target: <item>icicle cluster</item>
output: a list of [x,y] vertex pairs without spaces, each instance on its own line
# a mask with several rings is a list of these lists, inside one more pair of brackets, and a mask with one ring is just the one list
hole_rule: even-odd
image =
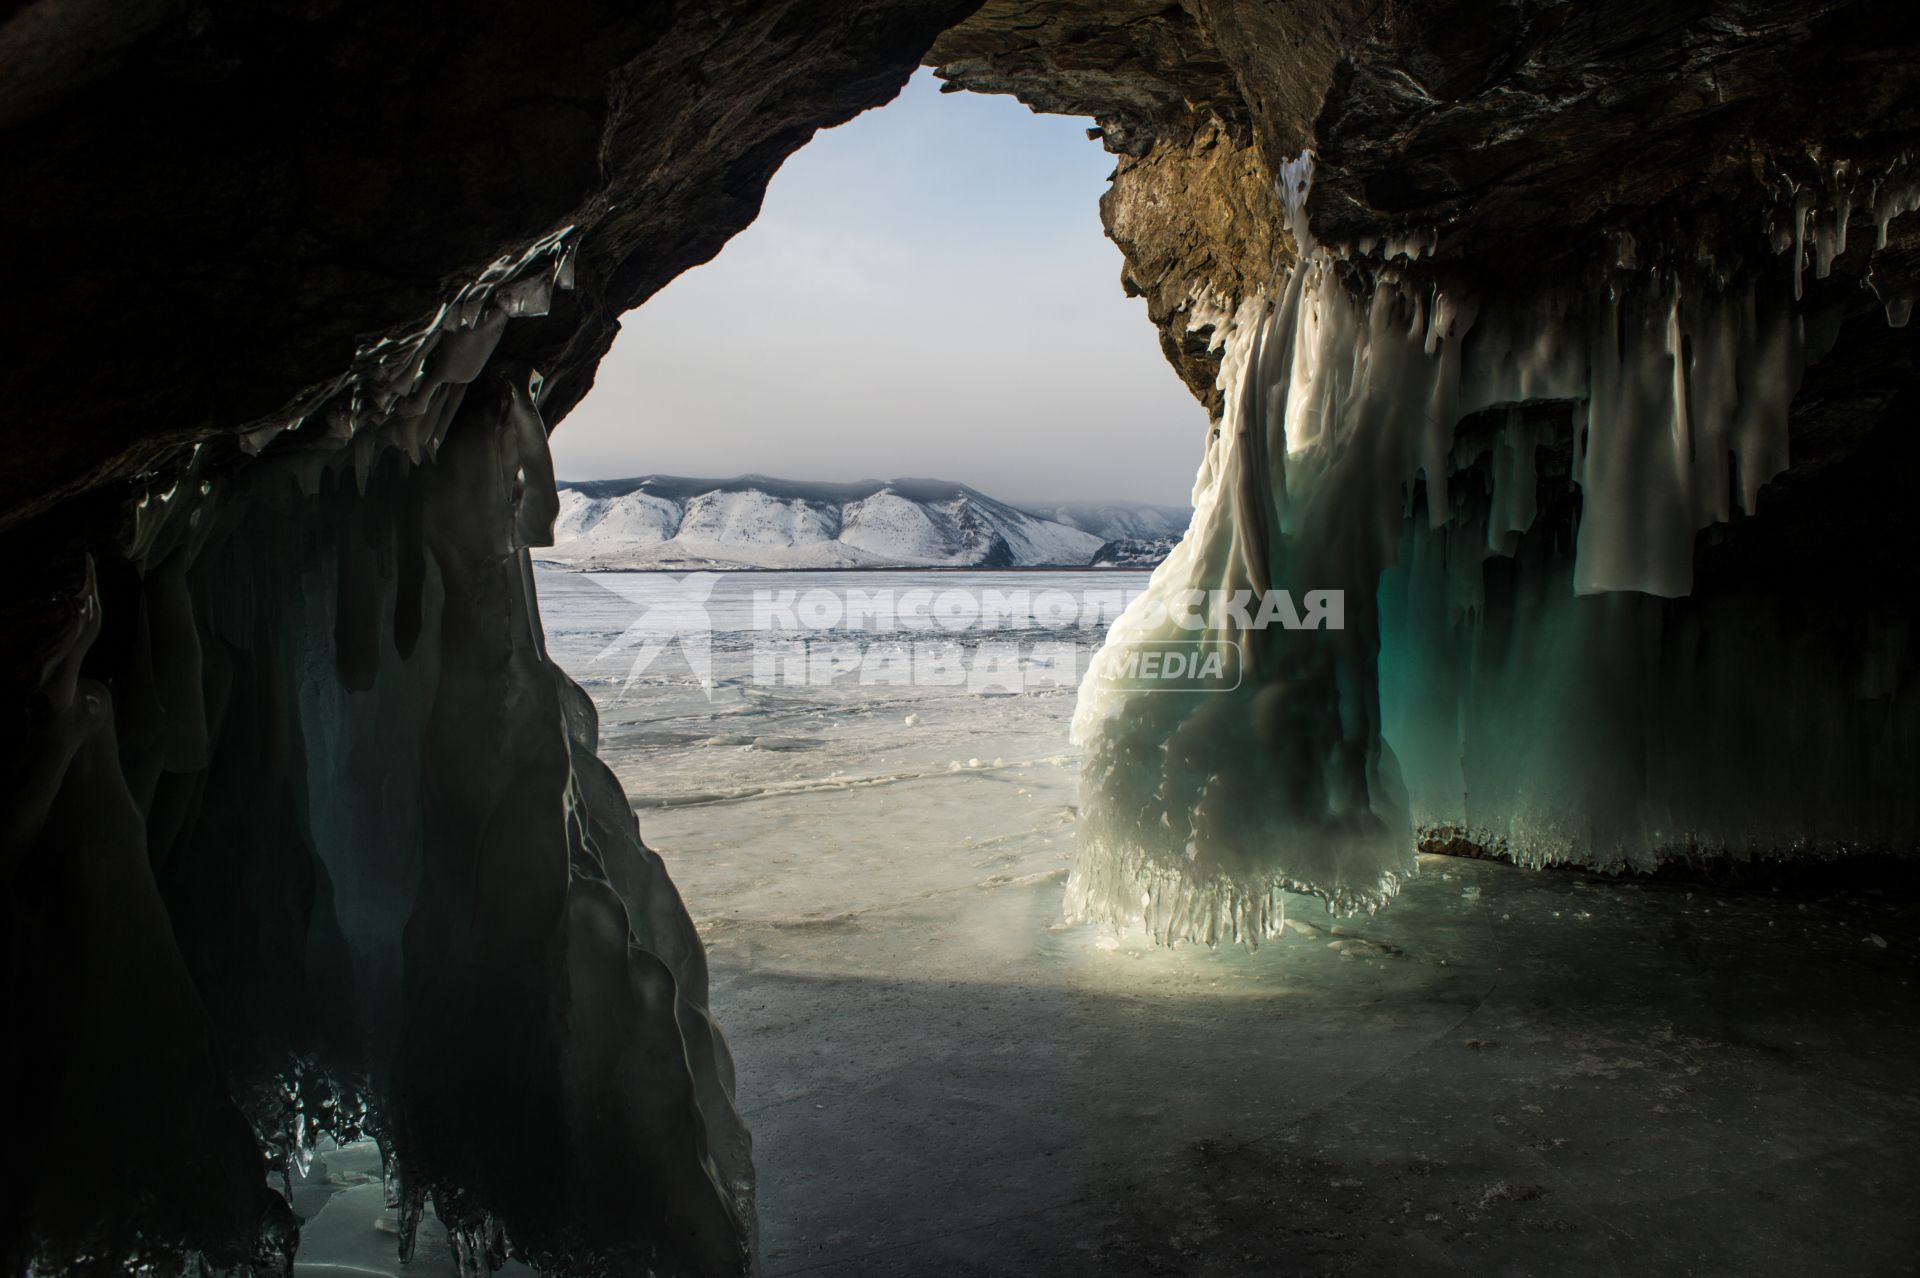
[[[702,945],[658,857],[645,846],[615,776],[597,759],[592,702],[546,657],[527,546],[550,544],[557,503],[535,372],[493,357],[508,322],[545,311],[553,287],[570,287],[570,237],[563,231],[492,267],[419,332],[377,344],[284,419],[251,428],[227,465],[203,446],[131,503],[121,559],[92,566],[67,597],[71,621],[41,672],[42,727],[4,829],[8,876],[31,904],[41,875],[59,927],[34,941],[69,957],[45,1006],[92,1029],[49,1067],[48,1090],[85,1107],[46,1115],[31,1148],[36,1194],[24,1207],[35,1273],[90,1272],[88,1257],[138,1236],[143,1273],[190,1263],[237,1274],[290,1273],[296,1223],[260,1178],[262,1152],[287,1189],[319,1138],[376,1135],[387,1158],[404,1256],[430,1199],[467,1274],[495,1269],[509,1253],[556,1274],[743,1273],[753,1266],[753,1181],[749,1135],[733,1107],[731,1059],[707,1012]],[[193,1173],[125,1155],[126,1132],[152,1129],[151,1110],[170,1111]],[[119,620],[113,647],[93,655],[112,683],[80,677],[105,617]],[[125,1184],[102,1189],[102,1168],[126,1165]],[[114,1076],[140,1060],[137,1089]]]
[[348,446],[379,425],[390,427],[391,436],[358,444],[354,455],[359,465],[387,447],[400,447],[416,462],[436,447],[458,409],[463,387],[473,382],[487,365],[510,319],[547,315],[554,291],[574,288],[575,227],[567,226],[535,241],[519,253],[501,257],[461,290],[417,331],[384,337],[358,351],[351,367],[332,380],[307,392],[273,418],[250,424],[238,433],[241,450],[255,456],[289,433],[299,431],[317,417],[324,426],[323,442],[336,447]]
[[[1834,327],[1795,308],[1803,247],[1821,276],[1844,246],[1850,191],[1822,218],[1815,199],[1794,204],[1794,257],[1735,269],[1639,263],[1628,239],[1598,287],[1550,281],[1470,291],[1415,281],[1384,261],[1357,270],[1314,242],[1303,212],[1313,161],[1304,155],[1281,179],[1299,257],[1272,294],[1233,309],[1202,298],[1193,314],[1220,334],[1225,409],[1198,474],[1191,531],[1114,630],[1082,687],[1074,734],[1085,749],[1083,823],[1067,900],[1070,917],[1144,925],[1162,940],[1256,940],[1279,927],[1281,890],[1313,891],[1338,910],[1377,908],[1411,871],[1415,830],[1455,829],[1528,860],[1645,861],[1671,847],[1768,851],[1855,840],[1898,814],[1810,811],[1789,793],[1759,794],[1784,761],[1719,784],[1715,732],[1739,732],[1743,697],[1728,684],[1793,656],[1742,633],[1765,633],[1766,613],[1714,618],[1727,635],[1714,674],[1662,658],[1660,610],[1692,590],[1697,533],[1757,508],[1761,488],[1788,465],[1788,406]],[[1245,677],[1231,690],[1144,691],[1119,664],[1134,644],[1192,642],[1168,605],[1193,589],[1346,593],[1344,631],[1247,630],[1215,615],[1205,642],[1234,648]],[[1484,627],[1483,561],[1516,552],[1541,515],[1540,449],[1564,444],[1579,514],[1560,531],[1574,544],[1532,547],[1521,593],[1503,601],[1498,644]],[[1818,724],[1837,768],[1861,766],[1866,717],[1822,686],[1793,725]],[[1913,188],[1891,180],[1874,189],[1875,216],[1914,206]],[[1461,438],[1463,419],[1514,405],[1492,438]],[[1674,685],[1697,677],[1720,684],[1721,709],[1694,683],[1678,701]],[[1886,768],[1871,763],[1843,793],[1863,793]],[[1741,758],[1782,749],[1746,741],[1730,751]],[[1430,243],[1414,236],[1388,249],[1401,258]]]

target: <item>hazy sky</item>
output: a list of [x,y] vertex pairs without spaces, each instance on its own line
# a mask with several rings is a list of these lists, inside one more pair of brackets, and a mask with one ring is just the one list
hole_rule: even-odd
[[923,69],[894,103],[817,136],[775,175],[760,216],[710,263],[686,273],[627,318],[590,394],[553,436],[558,472],[566,480],[654,473],[720,477],[752,472],[797,479],[943,477],[1013,500],[1123,498],[1184,504],[1201,454],[1206,417],[1163,358],[1143,301],[1123,296],[1120,254],[1100,231],[1097,204],[1114,160],[1085,135],[1086,120],[1032,114],[1010,98],[942,93]]

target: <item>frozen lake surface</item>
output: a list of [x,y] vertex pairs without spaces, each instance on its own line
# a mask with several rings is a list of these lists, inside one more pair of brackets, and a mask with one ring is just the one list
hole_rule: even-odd
[[[962,889],[1063,875],[1070,847],[1077,758],[1067,740],[1076,679],[1054,677],[1019,691],[974,692],[952,674],[933,673],[946,682],[862,682],[860,670],[821,669],[831,682],[800,681],[783,632],[753,628],[753,596],[777,605],[789,591],[823,600],[855,591],[944,594],[960,610],[952,592],[1019,602],[1053,591],[1077,601],[1145,585],[1145,573],[728,573],[711,596],[712,690],[696,684],[677,646],[629,684],[630,648],[602,656],[633,620],[652,574],[541,577],[551,654],[593,695],[601,711],[601,754],[624,784],[649,842],[665,854],[691,912],[716,951],[734,942],[728,929],[753,922],[815,923]],[[1012,624],[805,632],[844,664],[849,649],[873,656],[902,644],[959,650],[954,668],[978,675],[995,649],[1067,646],[1083,659],[1100,643],[1105,628],[1067,617],[1044,626],[1019,613]],[[763,678],[769,655],[776,661],[774,681]],[[633,592],[623,596],[601,583],[611,580]]]
[[[1912,899],[1875,890],[1725,891],[1432,857],[1393,906],[1374,918],[1336,919],[1302,899],[1283,936],[1257,950],[1154,947],[1059,918],[1077,801],[1070,684],[989,695],[958,684],[861,683],[856,666],[825,685],[757,679],[754,591],[1138,589],[1144,573],[735,573],[692,612],[679,580],[540,575],[550,650],[601,706],[602,746],[708,942],[715,1012],[737,1057],[739,1104],[755,1133],[764,1270],[769,1275],[1620,1273],[1907,1274],[1920,1239],[1910,1204],[1920,1140],[1920,1036],[1913,988],[1920,934]],[[313,1221],[302,1273],[397,1273],[362,1156],[296,1202]],[[711,696],[658,623],[616,653],[605,653],[647,611],[710,631]],[[1092,649],[1101,627],[1062,623],[941,633],[969,652],[1012,638]],[[451,1273],[430,1225],[409,1275]],[[651,640],[662,648],[629,684],[634,653]],[[810,636],[830,644],[878,642],[849,632]]]

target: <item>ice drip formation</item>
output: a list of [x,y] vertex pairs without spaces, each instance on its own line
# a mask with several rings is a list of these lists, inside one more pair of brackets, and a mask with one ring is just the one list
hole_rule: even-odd
[[471,1273],[516,1255],[548,1274],[742,1274],[754,1268],[753,1164],[693,925],[596,749],[592,704],[545,656],[527,551],[550,538],[556,507],[546,436],[588,389],[620,316],[750,222],[771,172],[816,131],[886,101],[922,61],[954,85],[1094,118],[1117,171],[1100,210],[1175,371],[1213,411],[1190,534],[1152,589],[1343,590],[1343,629],[1231,635],[1249,676],[1233,694],[1120,696],[1090,683],[1076,723],[1087,763],[1069,912],[1182,940],[1257,940],[1277,925],[1283,889],[1366,910],[1391,898],[1421,840],[1600,869],[1914,851],[1913,425],[1920,34],[1909,6],[1869,3],[1335,5],[1244,0],[623,5],[333,6],[283,17],[236,4],[95,8],[38,0],[0,19],[9,301],[0,330],[6,414],[0,529],[17,584],[5,603],[7,1005],[20,1186],[3,1205],[8,1273],[288,1273],[299,1228],[281,1190],[320,1137],[379,1139],[406,1249],[429,1199]]
[[[1195,527],[1115,630],[1082,687],[1075,734],[1085,746],[1086,819],[1069,894],[1072,915],[1145,926],[1165,940],[1257,940],[1282,926],[1285,890],[1318,894],[1335,910],[1377,909],[1411,870],[1416,839],[1460,839],[1523,863],[1650,869],[1671,856],[1778,857],[1912,846],[1916,819],[1906,779],[1919,769],[1903,625],[1872,617],[1803,635],[1783,622],[1778,594],[1691,606],[1697,538],[1759,512],[1762,489],[1789,466],[1789,411],[1806,366],[1832,345],[1842,303],[1803,309],[1803,274],[1827,280],[1859,206],[1875,251],[1920,195],[1904,154],[1874,178],[1854,181],[1843,164],[1755,211],[1747,235],[1704,232],[1645,247],[1621,229],[1610,254],[1570,280],[1416,273],[1431,233],[1326,246],[1315,241],[1305,209],[1315,167],[1310,152],[1282,166],[1279,191],[1297,256],[1275,285],[1226,311],[1200,295],[1192,320],[1219,340],[1223,412],[1195,487]],[[1195,643],[1235,648],[1237,681],[1170,692],[1116,676],[1133,643]],[[1344,592],[1343,629],[1249,628],[1227,601],[1320,589]],[[1885,298],[1886,323],[1905,326],[1911,295]],[[1195,591],[1208,602],[1196,618],[1175,600]]]

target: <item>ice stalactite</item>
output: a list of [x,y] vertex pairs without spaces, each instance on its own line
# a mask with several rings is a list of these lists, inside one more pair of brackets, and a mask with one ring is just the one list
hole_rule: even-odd
[[[1315,243],[1303,215],[1312,162],[1304,156],[1281,183],[1300,256],[1267,297],[1194,309],[1220,340],[1225,411],[1207,443],[1190,532],[1114,630],[1082,687],[1074,734],[1085,750],[1083,820],[1067,901],[1071,917],[1144,925],[1161,940],[1257,940],[1279,928],[1284,890],[1315,892],[1338,911],[1379,907],[1412,870],[1416,832],[1459,831],[1529,862],[1645,863],[1678,847],[1753,854],[1911,837],[1912,813],[1848,808],[1853,796],[1888,795],[1882,706],[1859,706],[1842,676],[1756,714],[1737,685],[1829,649],[1822,638],[1763,640],[1780,602],[1690,598],[1700,531],[1757,512],[1761,488],[1788,466],[1788,411],[1806,366],[1832,339],[1837,317],[1795,307],[1802,252],[1820,274],[1842,248],[1846,217],[1803,197],[1792,219],[1824,228],[1785,262],[1764,252],[1727,266],[1704,252],[1643,261],[1625,236],[1610,260],[1575,278],[1469,278],[1410,266],[1433,241],[1418,234],[1338,253]],[[1194,643],[1179,603],[1208,591],[1202,644],[1233,650],[1239,685],[1166,692],[1129,677],[1125,655],[1138,644]],[[1302,593],[1344,591],[1344,629],[1249,629],[1219,603],[1237,591]],[[1811,733],[1843,787],[1814,800],[1794,781],[1793,746]],[[1902,668],[1890,676],[1908,727],[1914,723],[1912,681]]]
[[[35,1273],[82,1273],[103,1253],[168,1272],[181,1265],[260,1275],[289,1271],[298,1223],[260,1176],[262,1154],[282,1187],[300,1174],[316,1139],[375,1136],[386,1156],[405,1252],[430,1200],[467,1272],[486,1273],[511,1253],[552,1274],[744,1274],[754,1264],[751,1142],[732,1102],[732,1062],[707,1010],[705,956],[690,919],[597,748],[592,705],[545,654],[527,547],[550,542],[557,503],[535,371],[495,353],[505,327],[569,284],[571,243],[563,232],[495,265],[418,332],[362,350],[353,370],[227,448],[197,447],[132,501],[124,540],[61,589],[65,622],[38,661],[33,733],[14,777],[4,847],[20,972],[45,972],[48,987],[19,999],[22,1032],[49,1045],[31,1093],[64,1098],[26,1128],[36,1194],[14,1208]],[[189,1153],[184,1164],[126,1156],[128,1136],[157,1122]]]
[[[1305,254],[1271,299],[1252,298],[1214,326],[1225,333],[1221,378],[1225,406],[1197,479],[1190,531],[1112,632],[1082,686],[1074,734],[1086,751],[1079,851],[1068,889],[1069,914],[1119,922],[1141,920],[1161,939],[1257,939],[1280,928],[1282,889],[1314,889],[1345,909],[1377,905],[1411,869],[1410,833],[1391,758],[1382,748],[1372,660],[1379,641],[1369,609],[1350,610],[1343,630],[1238,629],[1228,616],[1206,616],[1206,643],[1234,648],[1240,673],[1233,686],[1188,692],[1128,689],[1115,666],[1132,644],[1190,641],[1171,606],[1181,591],[1239,592],[1370,591],[1398,533],[1400,480],[1435,433],[1410,431],[1458,379],[1452,342],[1427,355],[1426,312],[1398,314],[1401,295],[1385,289],[1371,314],[1341,293],[1329,254]],[[1306,242],[1299,202],[1309,175],[1305,163],[1283,179],[1298,241]],[[1337,537],[1313,538],[1307,530],[1347,521]]]

